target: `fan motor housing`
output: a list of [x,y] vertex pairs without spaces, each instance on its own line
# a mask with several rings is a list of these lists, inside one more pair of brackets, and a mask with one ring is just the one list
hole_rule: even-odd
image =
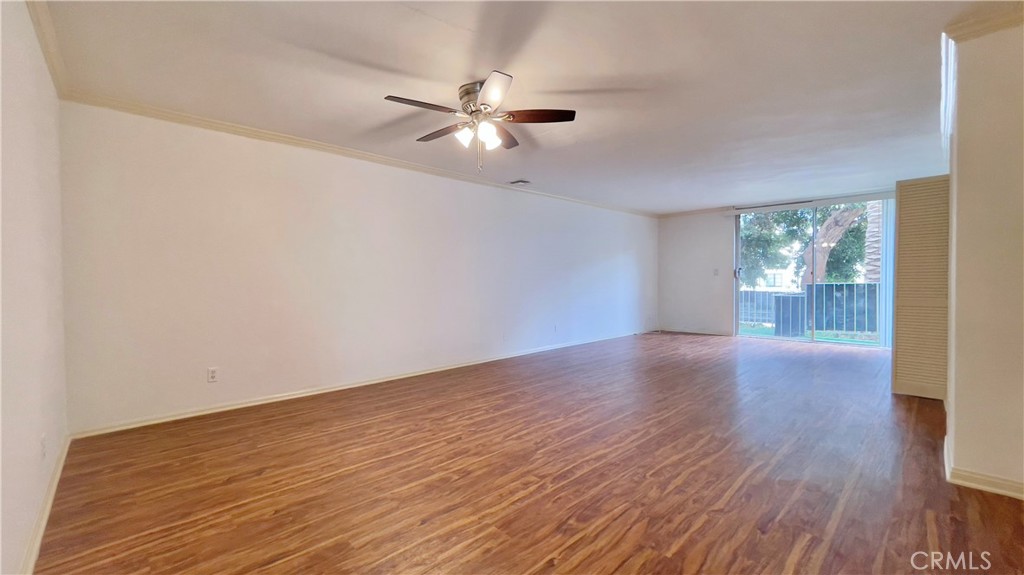
[[478,96],[484,82],[477,81],[465,84],[459,87],[459,98],[463,109],[468,115],[478,110],[477,103]]

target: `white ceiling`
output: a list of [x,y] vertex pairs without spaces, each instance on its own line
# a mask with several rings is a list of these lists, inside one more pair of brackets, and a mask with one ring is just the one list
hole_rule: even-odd
[[471,175],[475,174],[475,156],[450,137],[424,144],[414,139],[452,122],[448,116],[384,101],[388,93],[458,108],[457,87],[497,68],[516,77],[503,109],[568,108],[579,111],[574,123],[511,126],[522,146],[486,153],[483,178],[500,183],[524,177],[537,191],[643,212],[664,213],[892,188],[896,180],[947,172],[939,134],[940,32],[970,6],[960,2],[644,3],[379,3],[270,2],[172,3],[53,3],[49,4],[69,89],[300,137]]

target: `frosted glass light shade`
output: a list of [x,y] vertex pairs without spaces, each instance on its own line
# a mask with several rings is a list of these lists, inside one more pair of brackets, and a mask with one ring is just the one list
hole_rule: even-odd
[[459,131],[455,133],[455,136],[462,145],[467,148],[471,142],[474,136],[473,131],[468,127],[464,127]]
[[491,150],[501,145],[502,141],[498,135],[495,126],[489,122],[485,121],[480,123],[477,128],[477,135],[484,144],[487,150]]

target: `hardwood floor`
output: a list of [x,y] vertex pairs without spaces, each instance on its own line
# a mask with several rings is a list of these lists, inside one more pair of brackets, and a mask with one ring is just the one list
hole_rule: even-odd
[[40,573],[318,573],[727,573],[913,573],[912,555],[919,550],[974,554],[976,566],[987,551],[991,573],[1020,573],[1024,567],[1024,502],[945,483],[942,472],[943,410],[941,402],[888,394],[889,354],[881,350],[724,337],[651,334],[574,347],[365,387],[193,418],[73,441],[36,566]]

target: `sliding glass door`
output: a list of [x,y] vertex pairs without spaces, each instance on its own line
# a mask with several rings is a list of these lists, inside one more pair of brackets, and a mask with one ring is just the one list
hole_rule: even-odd
[[888,346],[891,321],[890,297],[892,220],[891,200],[874,200],[861,202],[821,205],[811,208],[746,213],[739,215],[738,335]]
[[814,208],[746,213],[739,216],[739,265],[738,269],[739,301],[739,323],[737,334],[742,335],[799,339],[810,339],[813,335],[808,321],[803,279],[805,271],[803,252],[811,240],[814,228]]

